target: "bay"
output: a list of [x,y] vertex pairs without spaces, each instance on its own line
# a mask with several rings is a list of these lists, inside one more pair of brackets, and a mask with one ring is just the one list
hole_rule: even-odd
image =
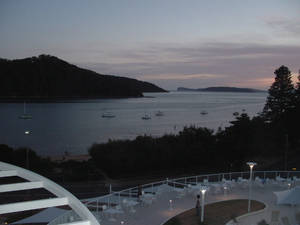
[[[39,154],[44,156],[51,155],[62,155],[66,151],[72,154],[86,154],[89,147],[94,143],[103,143],[109,140],[120,139],[134,139],[136,136],[145,134],[157,137],[166,134],[176,134],[186,126],[193,125],[207,127],[215,130],[219,127],[224,127],[229,125],[234,118],[233,113],[238,112],[240,113],[244,111],[251,116],[261,112],[266,101],[267,93],[246,93],[212,92],[173,92],[165,93],[145,93],[145,98],[110,99],[79,101],[73,101],[65,103],[26,103],[27,113],[31,114],[33,118],[30,121],[17,118],[23,113],[23,103],[0,103],[0,144],[6,144],[13,147],[29,146]],[[116,116],[113,118],[103,118],[102,113],[112,112]],[[155,113],[161,110],[165,116],[156,116]],[[141,118],[146,114],[150,115],[151,119],[147,120]],[[30,135],[25,135],[25,131],[30,131]],[[203,111],[207,111],[205,115],[200,114]]]

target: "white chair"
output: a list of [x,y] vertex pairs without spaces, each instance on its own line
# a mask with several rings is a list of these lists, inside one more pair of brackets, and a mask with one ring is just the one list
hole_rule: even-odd
[[123,208],[126,210],[130,210],[129,209],[128,201],[125,197],[122,201]]
[[261,178],[257,177],[256,176],[254,183],[255,185],[260,187],[264,187],[263,180]]
[[222,178],[222,182],[226,183],[228,181],[224,178]]
[[300,181],[300,178],[296,177],[298,176],[293,176],[293,181]]
[[185,187],[183,188],[174,188],[174,189],[177,194],[176,198],[181,198],[185,196],[186,194],[186,188]]
[[107,206],[106,205],[102,205],[101,208],[102,208],[101,215],[102,213],[102,218],[104,218],[104,220],[107,216],[106,212]]
[[230,184],[231,188],[232,189],[236,187],[236,180],[232,179]]
[[286,215],[285,217],[282,217],[281,220],[283,225],[291,225],[289,221],[289,219]]
[[138,205],[140,203],[134,200],[128,200],[130,201],[126,201],[125,206],[129,208],[129,212],[131,213],[135,213],[136,211],[134,208],[134,206]]
[[262,179],[260,177],[256,176],[255,179],[255,181],[260,182],[262,182]]
[[300,211],[299,211],[295,213],[295,219],[298,224],[300,224]]
[[124,213],[123,209],[122,209],[121,205],[117,205],[116,204],[115,209],[119,211],[119,213]]
[[270,225],[279,225],[279,219],[280,211],[275,210],[271,212],[271,218]]
[[281,176],[277,176],[276,179],[276,181],[281,182],[285,180],[286,179],[279,177]]
[[148,206],[152,204],[153,202],[152,198],[142,198],[142,203],[143,201],[144,205]]

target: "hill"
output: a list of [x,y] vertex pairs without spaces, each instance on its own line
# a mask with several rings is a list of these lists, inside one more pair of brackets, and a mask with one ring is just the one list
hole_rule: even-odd
[[180,87],[178,87],[177,91],[198,91],[215,92],[245,92],[249,93],[254,92],[264,92],[266,91],[256,89],[246,88],[228,87],[211,87],[195,89]]
[[164,92],[166,91],[148,82],[144,82],[133,79],[108,75],[104,75],[85,69],[80,68],[56,57],[48,55],[39,55],[41,56],[14,60],[0,59],[0,98],[3,100],[19,100],[23,99],[38,100],[76,99],[103,98],[143,97],[143,92]]

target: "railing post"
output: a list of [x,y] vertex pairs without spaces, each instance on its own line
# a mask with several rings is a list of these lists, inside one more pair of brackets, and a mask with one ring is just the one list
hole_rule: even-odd
[[264,171],[264,181],[266,178],[266,171]]

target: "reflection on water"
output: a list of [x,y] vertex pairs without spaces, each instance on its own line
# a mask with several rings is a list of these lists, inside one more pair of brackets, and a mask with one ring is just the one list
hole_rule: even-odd
[[[234,111],[240,112],[244,109],[248,114],[252,116],[261,111],[264,105],[267,93],[243,93],[181,92],[171,92],[169,93],[148,93],[144,95],[153,97],[140,98],[120,99],[92,100],[87,102],[77,101],[66,103],[26,103],[27,112],[33,116],[33,120],[23,120],[18,118],[23,112],[23,103],[0,103],[0,142],[14,147],[21,146],[30,146],[40,154],[45,155],[53,155],[62,154],[66,151],[76,154],[87,153],[88,147],[95,143],[105,142],[110,139],[133,139],[138,135],[149,134],[147,135],[159,136],[168,133],[176,133],[184,127],[189,125],[204,126],[209,128],[216,129],[220,126],[227,126],[232,119]],[[113,113],[114,118],[103,118],[102,115],[107,112]],[[146,114],[152,118],[148,120],[140,119]],[[158,116],[154,115],[159,111],[163,112],[164,116]],[[25,135],[26,130],[31,131],[30,135]],[[201,114],[204,110],[208,114]]]

